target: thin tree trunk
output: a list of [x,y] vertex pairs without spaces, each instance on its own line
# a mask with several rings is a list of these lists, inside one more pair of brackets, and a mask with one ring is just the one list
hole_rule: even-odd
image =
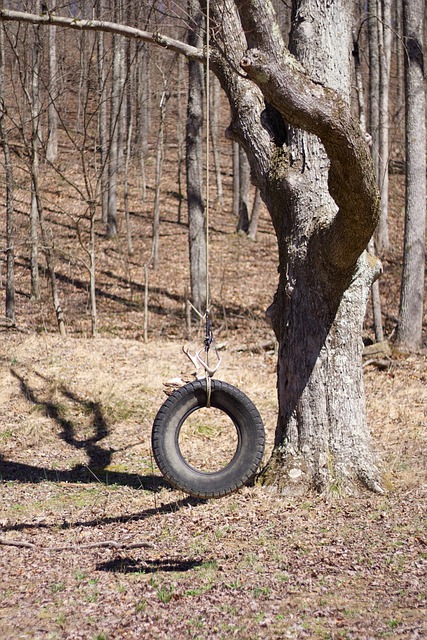
[[257,233],[259,217],[261,206],[262,201],[260,192],[258,188],[256,188],[254,198],[248,230],[248,238],[255,242]]
[[58,151],[58,138],[57,134],[58,116],[57,112],[58,86],[58,77],[56,42],[56,27],[52,25],[49,29],[49,83],[48,87],[49,91],[48,124],[48,136],[46,154],[46,159],[50,162],[55,162]]
[[239,234],[244,235],[248,234],[249,224],[249,203],[250,171],[250,166],[245,152],[242,147],[239,147],[239,211],[237,227],[236,229]]
[[425,259],[426,193],[426,138],[425,115],[426,101],[425,90],[424,51],[424,23],[425,5],[424,0],[404,0],[403,5],[405,60],[406,126],[405,136],[406,158],[405,234],[402,278],[397,343],[403,349],[416,350],[422,347]]
[[[98,78],[99,119],[99,130],[100,160],[101,164],[100,171],[101,203],[102,220],[105,225],[108,219],[108,149],[107,122],[107,104],[106,85],[105,62],[104,32],[97,32],[97,56]],[[98,17],[102,16],[102,7],[100,4]]]
[[134,254],[132,238],[132,233],[130,221],[129,202],[129,190],[128,181],[129,167],[131,154],[132,124],[132,114],[131,116],[131,120],[127,129],[127,140],[125,162],[124,189],[124,197],[125,219],[126,227],[127,249],[129,257]]
[[96,241],[95,228],[95,224],[96,208],[94,203],[91,203],[90,208],[90,234],[89,263],[90,267],[89,271],[90,279],[90,298],[91,320],[91,333],[92,337],[96,336],[98,332],[98,321],[96,295],[96,249],[95,245]]
[[234,218],[238,220],[239,216],[240,185],[240,178],[239,161],[240,157],[239,150],[239,145],[235,140],[232,143],[232,209],[232,213]]
[[[206,257],[206,222],[202,183],[203,167],[202,136],[203,128],[203,67],[199,61],[188,61],[188,96],[186,138],[186,155],[187,195],[189,230],[190,275],[191,299],[193,306],[202,313],[205,311],[207,298],[206,281],[207,262]],[[188,37],[189,44],[195,46],[202,46],[202,14],[198,0],[188,0],[188,12],[192,19]]]
[[381,214],[376,236],[377,249],[380,254],[389,249],[388,214],[389,177],[388,172],[389,150],[389,87],[391,44],[391,0],[378,0],[378,11],[379,19],[377,24],[378,28],[379,55],[380,65],[379,108],[379,182],[381,197]]
[[161,97],[160,106],[160,117],[157,144],[156,162],[155,185],[155,195],[153,215],[152,251],[153,261],[153,269],[157,271],[159,258],[159,246],[160,224],[160,205],[161,183],[163,167],[164,151],[164,132],[167,102],[168,98],[167,88],[165,87]]
[[117,185],[118,163],[118,123],[120,108],[120,94],[119,90],[120,68],[120,49],[118,40],[118,36],[113,36],[113,61],[112,65],[113,69],[111,86],[110,107],[110,137],[109,154],[108,177],[108,206],[107,229],[107,238],[113,238],[117,236]]
[[[30,259],[31,279],[31,298],[35,300],[40,300],[39,266],[38,263],[38,222],[37,187],[39,167],[39,151],[41,138],[40,125],[40,112],[41,108],[40,101],[40,56],[41,52],[40,27],[33,27],[34,39],[32,58],[31,111],[32,134],[31,139],[31,198],[30,221],[31,253]],[[36,2],[36,10],[40,11],[40,2]]]
[[184,151],[185,147],[185,141],[183,121],[184,117],[183,112],[183,101],[182,96],[183,92],[184,70],[184,59],[181,55],[178,61],[177,106],[177,176],[178,198],[178,214],[177,216],[178,224],[181,224],[182,220],[182,204],[184,200],[183,187],[183,169],[185,166],[185,155]]
[[378,38],[378,9],[377,0],[368,0],[368,31],[369,53],[369,133],[372,139],[371,151],[378,183],[379,185],[379,95],[380,73],[379,51]]
[[210,79],[211,88],[210,125],[210,135],[212,152],[213,156],[216,180],[217,202],[217,207],[222,207],[223,203],[223,192],[221,168],[220,155],[218,144],[218,119],[220,112],[221,103],[220,86],[218,79],[212,74]]
[[[363,82],[360,60],[359,45],[355,34],[353,31],[353,58],[355,66],[355,74],[356,90],[358,99],[359,117],[360,124],[362,131],[366,134],[366,121]],[[381,301],[380,294],[379,283],[377,279],[371,286],[371,298],[375,337],[377,342],[382,342],[384,338],[382,323]],[[375,256],[375,245],[372,238],[368,247],[371,254]]]
[[3,25],[0,25],[0,143],[3,149],[5,166],[6,198],[6,296],[5,315],[12,325],[16,323],[15,314],[15,271],[14,267],[15,263],[14,247],[15,239],[14,206],[14,189],[13,170],[10,152],[7,129],[5,121],[4,96],[4,32]]
[[59,332],[62,337],[66,336],[64,316],[58,291],[54,265],[54,255],[52,245],[48,237],[44,215],[44,212],[40,197],[37,178],[36,177],[34,184],[39,223],[40,227],[43,252],[45,256],[48,276],[51,286],[52,301],[55,312]]

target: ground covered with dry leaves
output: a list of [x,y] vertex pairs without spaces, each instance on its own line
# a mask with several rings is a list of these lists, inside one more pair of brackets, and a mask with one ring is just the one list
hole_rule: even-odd
[[[159,269],[144,276],[150,253],[153,191],[141,207],[138,180],[131,174],[133,255],[127,253],[123,223],[117,240],[106,240],[101,222],[96,228],[98,338],[91,338],[85,248],[76,242],[75,226],[82,205],[55,175],[44,177],[47,223],[55,239],[56,271],[68,338],[57,337],[48,281],[42,278],[42,297],[38,303],[29,298],[28,244],[17,245],[17,328],[0,327],[0,640],[32,639],[137,640],[240,638],[366,640],[381,638],[419,640],[427,636],[426,431],[426,353],[409,356],[394,354],[365,366],[368,415],[383,474],[384,495],[309,497],[292,500],[257,485],[215,502],[191,499],[167,485],[155,466],[149,446],[153,418],[165,398],[162,385],[170,379],[190,374],[180,347],[190,338],[198,345],[204,336],[187,334],[185,304],[189,283],[187,224],[177,219],[176,178],[169,166],[163,190]],[[263,210],[256,243],[236,235],[229,203],[211,213],[211,287],[215,332],[223,361],[219,377],[247,392],[259,409],[267,430],[266,460],[273,442],[276,415],[275,344],[264,314],[277,286],[277,250],[272,226]],[[386,337],[392,340],[396,325],[401,257],[402,205],[401,177],[397,175],[391,213],[393,250],[385,258],[381,284]],[[17,222],[22,238],[28,237],[28,181],[24,173],[16,181]],[[373,337],[369,311],[364,338]],[[230,193],[231,175],[224,173],[225,189]]]
[[[367,366],[366,377],[369,416],[384,472],[385,495],[295,499],[285,498],[262,487],[248,488],[218,501],[193,500],[165,485],[150,455],[150,431],[155,412],[163,401],[163,382],[185,369],[178,341],[144,343],[135,340],[100,338],[93,340],[19,334],[4,336],[1,367],[0,426],[0,512],[1,537],[0,638],[116,639],[241,638],[422,639],[426,634],[426,598],[427,541],[426,528],[426,357],[397,358],[386,371]],[[266,425],[270,449],[275,420],[274,355],[267,353],[225,352],[221,377],[245,390],[258,406]]]

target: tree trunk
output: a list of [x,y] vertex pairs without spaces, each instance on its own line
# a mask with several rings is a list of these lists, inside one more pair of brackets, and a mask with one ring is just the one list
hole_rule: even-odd
[[388,203],[389,181],[388,171],[389,151],[389,83],[391,48],[391,0],[378,0],[378,13],[380,18],[377,24],[378,32],[380,71],[379,102],[379,182],[381,197],[381,214],[376,236],[376,244],[379,254],[389,249],[388,214]]
[[[358,100],[359,120],[362,133],[367,134],[366,128],[365,105],[364,98],[363,79],[360,61],[359,46],[357,39],[353,32],[353,56],[355,67],[355,77],[356,89]],[[384,339],[382,322],[381,301],[378,279],[371,286],[371,297],[375,336],[376,342],[382,342]],[[368,247],[371,254],[375,255],[375,245],[372,237]]]
[[[101,204],[101,212],[102,220],[106,225],[108,218],[108,147],[107,124],[107,103],[106,84],[105,61],[105,56],[104,35],[102,31],[97,34],[97,59],[98,81],[98,89],[99,111],[98,120],[100,155],[100,174]],[[102,3],[100,2],[97,8],[98,12],[97,17],[102,18]]]
[[[39,220],[38,216],[37,189],[36,185],[38,180],[39,166],[39,152],[41,139],[40,124],[40,113],[41,109],[40,100],[40,58],[41,52],[40,27],[37,26],[33,28],[34,34],[34,40],[32,56],[32,62],[31,107],[32,136],[31,137],[31,198],[30,221],[31,253],[30,259],[31,279],[31,298],[35,300],[40,300],[39,266],[38,263],[38,228]],[[40,9],[40,3],[36,2],[36,10]]]
[[58,77],[56,43],[56,26],[49,27],[49,83],[48,87],[49,91],[48,122],[48,136],[46,152],[46,159],[50,162],[55,162],[58,151],[58,143],[57,130],[58,118],[56,102],[58,98]]
[[248,233],[249,225],[249,199],[250,177],[250,166],[245,151],[239,146],[239,209],[238,220],[236,229],[238,234],[245,235]]
[[[205,310],[207,297],[206,282],[206,232],[205,209],[202,184],[203,168],[202,137],[203,129],[203,65],[196,61],[189,61],[188,68],[188,96],[186,138],[187,201],[188,207],[191,299],[193,306],[203,314]],[[191,17],[191,28],[188,35],[188,43],[193,46],[201,46],[202,42],[201,30],[203,17],[198,0],[188,0],[188,12]]]
[[239,164],[240,160],[239,145],[236,141],[233,141],[232,146],[232,183],[233,187],[232,192],[232,209],[233,217],[238,220],[239,214],[240,184],[240,180],[239,179],[240,175]]
[[379,117],[380,67],[378,37],[378,4],[377,0],[368,0],[368,31],[369,53],[369,130],[372,140],[372,144],[371,148],[376,176],[379,184]]
[[183,100],[184,64],[185,60],[181,55],[178,61],[177,105],[177,181],[178,203],[177,220],[180,225],[182,222],[182,207],[184,199],[183,186],[183,181],[185,161],[185,143],[184,126],[183,103],[185,104]]
[[118,122],[120,110],[120,93],[119,89],[120,69],[120,46],[118,36],[113,36],[113,49],[112,78],[110,102],[110,137],[109,154],[108,177],[108,204],[107,227],[107,238],[113,238],[117,236],[117,185],[118,163]]
[[157,141],[156,166],[155,179],[155,195],[153,211],[152,254],[151,252],[154,271],[158,268],[159,252],[160,222],[160,203],[161,181],[163,168],[164,152],[164,134],[166,111],[168,96],[167,84],[165,83],[159,107],[160,108],[159,127]]
[[[361,331],[369,289],[378,272],[378,261],[364,252],[378,219],[378,195],[367,145],[358,125],[351,120],[349,103],[350,69],[351,3],[343,0],[321,8],[315,0],[301,0],[295,3],[291,39],[292,51],[312,78],[306,87],[307,74],[286,51],[279,35],[269,25],[275,22],[269,2],[238,0],[237,4],[249,47],[241,63],[244,72],[261,89],[269,111],[255,94],[250,109],[240,107],[249,103],[250,85],[240,92],[231,92],[228,80],[219,63],[217,69],[232,106],[232,123],[229,133],[240,141],[250,160],[253,177],[269,210],[278,237],[279,255],[279,286],[269,315],[279,343],[278,370],[279,415],[273,456],[262,477],[285,491],[301,493],[311,487],[322,491],[335,488],[353,492],[360,483],[379,491],[379,473],[373,457],[365,415],[361,358],[362,348]],[[225,39],[232,28],[231,11],[228,17]],[[310,132],[287,127],[285,120]],[[238,42],[237,27],[232,36]]]
[[210,138],[216,178],[216,203],[218,207],[222,207],[223,203],[223,192],[221,168],[220,153],[218,146],[218,121],[221,105],[220,86],[216,77],[212,74],[210,79],[211,87],[211,94],[210,117],[209,121],[210,129]]
[[426,195],[426,163],[425,92],[424,51],[423,37],[425,4],[424,0],[403,0],[405,67],[406,121],[406,134],[405,138],[406,154],[405,234],[402,278],[397,343],[403,349],[416,350],[422,347],[425,257]]
[[261,205],[261,197],[258,187],[255,191],[254,197],[248,231],[248,237],[250,240],[255,241],[257,233],[258,224],[259,216]]
[[5,122],[4,97],[4,86],[3,82],[4,74],[4,33],[3,24],[0,27],[0,143],[3,149],[4,157],[6,189],[6,295],[5,316],[13,326],[15,323],[15,284],[14,280],[15,270],[15,260],[14,249],[15,235],[14,212],[14,186],[13,173],[7,129]]

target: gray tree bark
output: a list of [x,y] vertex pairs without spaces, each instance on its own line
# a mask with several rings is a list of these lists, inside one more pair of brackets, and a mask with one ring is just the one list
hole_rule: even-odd
[[[41,113],[40,90],[40,58],[41,52],[40,27],[35,26],[33,30],[34,34],[34,39],[32,57],[31,100],[31,197],[30,220],[31,253],[30,258],[31,280],[31,298],[35,300],[40,300],[40,294],[39,269],[38,261],[39,253],[38,230],[39,219],[38,212],[37,186],[39,170],[39,158],[41,139],[41,124],[40,119]],[[36,10],[40,8],[40,2],[38,0],[36,4]]]
[[12,325],[16,323],[15,312],[15,254],[14,250],[15,236],[14,205],[14,185],[13,172],[7,128],[5,121],[6,114],[4,96],[4,30],[2,24],[0,30],[0,143],[3,149],[4,156],[6,191],[6,294],[5,315]]
[[[107,99],[106,84],[105,61],[104,33],[100,31],[97,35],[97,60],[98,82],[99,118],[98,122],[100,153],[100,178],[99,178],[101,194],[101,212],[102,220],[106,225],[108,218],[108,154],[107,115]],[[103,3],[101,0],[97,6],[97,16],[99,19],[103,17]]]
[[[203,66],[200,62],[190,60],[188,67],[188,93],[186,135],[186,170],[189,237],[191,301],[194,307],[203,314],[206,308],[207,295],[206,284],[206,230],[205,207],[203,192],[203,94]],[[188,5],[191,27],[188,34],[188,41],[190,46],[201,47],[203,42],[202,36],[203,16],[200,7],[199,0],[189,0]]]
[[113,36],[113,46],[112,79],[110,101],[110,122],[108,180],[108,203],[107,226],[107,238],[113,238],[117,236],[117,186],[118,164],[118,135],[119,129],[118,124],[120,109],[120,92],[119,88],[120,74],[120,45],[118,36]]
[[50,162],[55,162],[58,151],[58,138],[57,134],[58,124],[58,118],[56,102],[58,98],[58,72],[57,63],[56,40],[56,27],[52,26],[49,30],[49,69],[48,98],[49,102],[48,111],[48,135],[46,153],[46,159]]
[[392,29],[391,22],[391,0],[377,0],[379,19],[377,23],[379,48],[379,69],[380,73],[379,92],[379,166],[378,170],[381,199],[381,213],[376,236],[376,245],[380,254],[389,249],[388,212],[389,178],[388,172],[389,150],[389,89]]
[[380,179],[379,166],[379,118],[380,68],[379,54],[378,31],[378,0],[368,0],[368,32],[369,54],[369,133],[372,139],[372,144],[371,148],[376,176],[379,184]]
[[397,343],[402,349],[416,350],[422,347],[422,333],[424,294],[425,252],[426,202],[426,137],[425,114],[426,103],[425,94],[424,47],[424,24],[425,4],[424,0],[403,0],[403,11],[405,63],[406,131],[405,137],[406,155],[405,231],[402,282],[397,339]]
[[246,235],[248,233],[249,225],[249,200],[250,178],[250,166],[245,151],[239,146],[239,182],[238,180],[239,187],[238,220],[236,229],[238,234]]
[[[216,68],[232,105],[232,122],[229,133],[244,146],[251,164],[252,175],[268,208],[278,237],[279,253],[279,288],[269,313],[279,344],[278,378],[279,412],[274,454],[266,469],[265,478],[287,492],[301,492],[313,486],[320,490],[336,487],[351,492],[361,483],[380,491],[379,474],[372,452],[365,415],[361,359],[362,348],[361,331],[369,289],[378,272],[378,261],[364,252],[378,220],[379,199],[368,148],[358,125],[352,121],[349,108],[351,3],[341,0],[322,8],[313,0],[295,2],[290,46],[294,57],[285,48],[277,30],[269,2],[240,0],[235,2],[246,34],[246,42],[238,37],[238,22],[231,3],[227,3],[227,24],[221,24],[226,42],[234,41],[234,59],[260,91],[256,92],[249,82],[232,76],[219,55]],[[222,20],[223,11],[218,8],[217,20]]]

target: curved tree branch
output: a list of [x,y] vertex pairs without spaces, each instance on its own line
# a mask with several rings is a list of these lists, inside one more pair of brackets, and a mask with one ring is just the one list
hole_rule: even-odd
[[136,28],[107,21],[69,18],[50,13],[39,15],[23,12],[0,9],[0,21],[6,21],[23,22],[37,25],[60,26],[82,31],[102,31],[158,45],[165,49],[178,53],[195,60],[205,61],[206,55],[203,50],[189,45],[183,42],[158,33],[147,32]]
[[248,76],[261,90],[266,100],[278,110],[287,122],[319,137],[330,159],[329,190],[340,210],[329,228],[329,261],[341,269],[346,269],[354,264],[368,242],[377,224],[379,213],[379,198],[368,145],[357,123],[353,120],[348,106],[338,93],[312,80],[298,61],[285,49],[279,59],[272,58],[271,54],[251,48],[242,59],[241,66]]

